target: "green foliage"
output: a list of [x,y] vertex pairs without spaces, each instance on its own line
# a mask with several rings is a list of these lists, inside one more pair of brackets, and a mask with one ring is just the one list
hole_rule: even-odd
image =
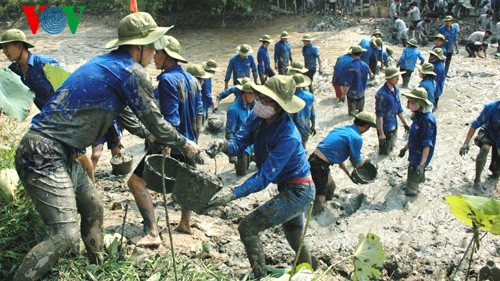
[[450,205],[451,211],[459,220],[470,226],[479,228],[496,235],[500,235],[500,201],[496,199],[477,196],[463,195],[451,195],[446,197],[445,201]]
[[16,145],[13,143],[9,146],[4,148],[0,148],[0,170],[8,168],[14,168],[15,156]]
[[45,238],[48,234],[48,230],[42,221],[31,200],[22,187],[16,194],[17,199],[7,205],[0,208],[0,280],[11,280],[17,267],[21,262],[22,258],[27,254],[30,249]]
[[381,271],[378,269],[382,268],[384,262],[386,258],[385,252],[384,251],[379,237],[373,234],[369,233],[365,235],[363,234],[358,235],[359,241],[355,248],[354,258],[354,266],[355,268],[353,276],[354,281],[370,280],[374,280],[378,279],[381,275]]
[[66,78],[70,76],[70,73],[65,71],[59,66],[50,64],[46,64],[43,68],[44,71],[47,78],[51,84],[54,90],[58,89],[66,79]]
[[35,96],[33,92],[22,82],[20,76],[16,74],[8,68],[0,69],[0,107],[5,115],[16,119],[20,121],[24,120],[27,116],[30,108]]

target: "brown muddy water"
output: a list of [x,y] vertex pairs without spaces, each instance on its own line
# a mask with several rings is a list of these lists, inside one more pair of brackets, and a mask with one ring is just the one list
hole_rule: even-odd
[[[468,156],[460,157],[458,153],[471,122],[483,108],[484,104],[500,97],[500,60],[493,59],[490,47],[490,57],[486,59],[468,59],[462,45],[459,54],[454,56],[439,109],[435,114],[438,126],[437,145],[426,182],[421,185],[421,192],[417,198],[407,198],[403,191],[408,161],[395,155],[408,139],[400,129],[395,152],[383,158],[377,154],[378,141],[375,129],[364,134],[363,157],[372,159],[379,167],[378,178],[369,185],[355,185],[335,166],[330,169],[337,186],[338,198],[327,204],[327,210],[313,219],[306,237],[312,252],[320,261],[322,270],[335,263],[333,269],[324,280],[344,280],[354,269],[350,259],[359,234],[370,232],[380,236],[388,257],[383,269],[383,280],[446,280],[451,267],[458,262],[465,250],[471,235],[467,227],[453,216],[444,200],[446,195],[463,193],[499,198],[500,187],[487,170],[483,174],[485,190],[479,193],[472,188],[475,166],[474,161],[479,149],[472,145]],[[250,270],[237,230],[237,225],[242,218],[277,192],[275,186],[271,185],[263,191],[231,203],[205,215],[193,215],[193,236],[174,233],[174,245],[177,251],[194,258],[204,242],[211,242],[210,261],[229,274],[242,275]],[[197,63],[214,58],[224,70],[229,59],[236,51],[236,46],[244,43],[252,46],[256,55],[259,45],[258,39],[264,34],[270,34],[275,41],[283,30],[290,32],[294,58],[301,61],[302,33],[310,31],[309,21],[322,22],[320,17],[280,17],[265,26],[241,29],[235,28],[192,29],[175,27],[168,32],[181,42],[183,56],[191,62]],[[369,36],[374,27],[387,27],[385,20],[360,19],[355,21],[340,18],[330,31],[310,32],[316,40],[312,42],[320,48],[325,75],[315,77],[315,90],[318,134],[308,140],[308,155],[333,128],[353,122],[347,115],[347,108],[337,103],[330,83],[333,65],[337,57],[350,46]],[[100,25],[85,21],[73,36],[67,30],[57,35],[39,34],[28,36],[35,46],[33,52],[52,56],[64,64],[67,70],[72,71],[91,58],[107,51],[103,46],[116,36],[115,23]],[[123,210],[116,209],[117,204],[131,204],[125,232],[127,239],[141,233],[142,220],[126,185],[127,177],[111,176],[110,153],[105,151],[97,169],[97,185],[102,191],[106,203],[105,224],[107,233],[120,232]],[[268,265],[285,266],[292,264],[293,255],[279,227],[262,232]],[[210,173],[217,172],[226,190],[233,187],[246,179],[235,176],[234,169],[225,156],[217,156],[216,163],[204,155],[205,164],[199,165],[199,169]],[[477,273],[490,259],[500,266],[500,240],[489,233],[482,241],[472,268]],[[143,141],[125,132],[123,143],[126,149],[134,155],[134,163],[138,162],[143,154]],[[367,89],[365,110],[374,111],[374,94],[384,82],[382,77],[377,76],[375,86]],[[167,254],[168,238],[163,235],[164,245],[155,251],[129,246],[128,251],[138,253],[140,257],[158,253]],[[165,229],[164,211],[160,194],[153,194],[161,227]],[[340,207],[353,194],[358,194],[357,200],[359,208],[348,212]],[[223,89],[224,71],[213,77],[214,96]],[[172,203],[169,208],[171,224],[176,225],[180,219],[180,208]],[[211,139],[224,137],[224,133],[210,134],[206,130],[199,142],[202,147]],[[225,116],[225,110],[231,101],[230,97],[221,104],[221,116]],[[154,83],[159,72],[150,64],[149,70]],[[394,58],[399,58],[403,48],[387,44],[395,50]],[[410,81],[410,89],[420,81],[415,73]],[[0,55],[0,67],[9,66],[5,56]],[[249,173],[257,171],[253,162]],[[459,274],[456,280],[463,280],[463,274]],[[409,120],[408,109],[404,115]],[[269,48],[272,56],[273,43]],[[419,48],[424,51],[431,48]]]

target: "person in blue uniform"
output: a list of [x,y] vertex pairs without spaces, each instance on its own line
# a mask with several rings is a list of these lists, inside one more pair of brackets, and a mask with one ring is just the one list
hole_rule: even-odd
[[377,61],[382,58],[382,54],[379,48],[381,48],[383,44],[382,39],[374,36],[370,38],[365,38],[360,41],[359,46],[366,50],[361,56],[361,60],[366,63],[369,67],[370,71],[370,76],[373,77],[376,73]]
[[280,75],[284,75],[288,74],[288,67],[293,61],[292,56],[291,45],[289,41],[288,43],[289,35],[287,31],[283,31],[280,36],[280,40],[275,44],[274,51],[274,58],[275,68]]
[[348,107],[348,115],[354,116],[357,112],[361,112],[364,108],[365,98],[365,92],[368,80],[369,72],[369,66],[360,59],[362,55],[366,50],[358,46],[352,46],[351,50],[353,57],[353,61],[347,66],[342,74],[342,78],[345,82],[344,92],[343,95],[347,97]]
[[[272,183],[277,184],[279,193],[252,212],[239,223],[238,230],[256,279],[262,278],[267,275],[265,266],[266,262],[262,243],[259,237],[259,233],[274,226],[282,225],[287,240],[294,251],[298,252],[304,225],[304,212],[310,208],[314,199],[315,189],[310,173],[310,169],[298,130],[289,115],[300,111],[306,103],[294,94],[296,85],[292,77],[288,76],[276,75],[266,81],[265,85],[252,85],[257,97],[253,112],[249,116],[246,123],[232,139],[211,141],[206,152],[213,158],[219,152],[223,152],[229,155],[238,155],[246,149],[249,145],[254,144],[255,156],[258,171],[233,190],[224,195],[218,196],[207,205],[212,207],[226,204],[231,201],[262,190]],[[305,242],[298,257],[298,263],[311,263],[311,256]]]
[[[212,94],[212,77],[208,77],[210,78],[205,78],[202,87],[202,91],[203,113],[203,124],[209,117],[209,111],[214,109],[214,104]],[[212,75],[219,70],[218,66],[215,60],[211,59],[201,63],[204,69],[204,70]]]
[[306,103],[303,109],[298,112],[291,115],[292,119],[294,122],[301,136],[302,140],[302,144],[305,148],[310,135],[314,136],[316,133],[316,114],[314,108],[314,95],[309,92],[304,90],[304,88],[309,86],[311,82],[308,76],[299,73],[292,76],[296,84],[296,88],[295,95],[302,99]]
[[258,72],[261,84],[264,84],[267,79],[267,78],[271,77],[275,75],[275,73],[272,67],[271,66],[270,56],[268,50],[268,48],[272,41],[270,36],[266,34],[261,38],[258,40],[263,43],[262,44],[259,48],[257,56],[257,60]]
[[446,57],[443,54],[443,49],[439,48],[436,48],[431,51],[428,51],[430,55],[428,60],[434,67],[435,78],[436,84],[436,88],[434,96],[433,107],[432,112],[436,111],[438,108],[438,103],[440,98],[444,91],[446,77],[445,66],[445,61]]
[[425,89],[428,94],[428,100],[432,103],[434,103],[430,106],[433,108],[434,106],[435,94],[436,89],[436,85],[434,68],[433,64],[429,63],[425,63],[421,65],[417,65],[417,69],[419,70],[419,74],[422,79],[419,85],[419,87],[421,87]]
[[[160,38],[170,28],[158,27],[151,15],[143,12],[131,14],[121,19],[118,25],[118,38],[107,43],[106,48],[118,47],[118,49],[92,59],[77,69],[49,98],[39,114],[33,117],[29,130],[20,142],[16,152],[16,168],[24,188],[32,199],[38,212],[49,229],[49,234],[47,238],[33,247],[20,264],[13,280],[35,280],[40,278],[54,266],[59,258],[69,252],[80,239],[80,233],[92,262],[99,262],[98,253],[103,251],[103,205],[99,193],[90,183],[86,174],[73,156],[75,152],[89,146],[102,136],[112,123],[128,105],[147,129],[142,128],[142,133],[138,134],[162,144],[180,147],[190,155],[197,155],[198,146],[177,133],[173,127],[163,120],[152,95],[153,89],[149,76],[145,68],[151,61],[154,51],[150,45]],[[81,217],[81,223],[78,222],[78,213]]]
[[488,154],[491,149],[492,153],[489,169],[492,173],[494,179],[500,177],[500,110],[500,100],[496,100],[485,105],[479,116],[471,123],[471,126],[466,136],[464,143],[459,152],[461,156],[466,155],[469,150],[469,144],[476,131],[479,129],[478,134],[474,140],[474,142],[480,149],[478,156],[476,158],[476,172],[474,182],[474,188],[482,191],[481,179],[481,175],[486,164]]
[[337,58],[336,62],[334,66],[332,80],[332,85],[334,89],[337,98],[339,102],[345,102],[346,97],[345,94],[347,91],[342,88],[345,87],[345,78],[343,74],[346,68],[354,59],[352,55],[352,48],[349,48],[346,54],[343,54]]
[[231,95],[235,95],[235,100],[241,97],[242,91],[241,93],[242,85],[252,81],[251,80],[250,78],[244,77],[245,78],[241,78],[237,79],[237,85],[232,86],[220,92],[217,96],[213,112],[217,112],[220,102]]
[[318,69],[320,75],[322,74],[321,61],[319,49],[311,43],[313,39],[310,34],[305,34],[302,39],[303,45],[302,52],[304,59],[304,66],[309,70],[304,74],[310,78],[311,82],[309,86],[309,92],[314,93],[313,89],[313,85],[314,75]]
[[392,151],[395,145],[397,138],[397,130],[398,126],[397,121],[398,116],[405,130],[409,132],[410,128],[403,114],[404,111],[400,99],[400,91],[397,85],[399,78],[402,73],[395,67],[390,67],[385,70],[385,77],[386,81],[384,85],[379,89],[375,95],[375,106],[376,120],[379,143],[379,153],[385,155],[389,155]]
[[228,84],[232,76],[233,81],[233,85],[237,84],[237,78],[250,77],[251,73],[253,76],[253,81],[257,84],[258,74],[257,68],[253,54],[252,56],[253,51],[250,45],[245,44],[237,46],[237,53],[230,58],[226,72],[225,79],[224,78],[225,85],[224,89],[228,89]]
[[437,127],[435,118],[431,110],[431,103],[427,98],[427,93],[424,88],[416,88],[407,94],[402,94],[408,98],[407,107],[411,110],[414,116],[410,131],[408,143],[400,152],[399,156],[404,157],[406,150],[409,150],[409,163],[408,170],[405,193],[408,196],[417,196],[419,192],[419,184],[425,181],[425,169],[431,162],[435,149],[436,143]]
[[402,88],[408,88],[409,83],[417,62],[417,59],[420,60],[420,64],[423,64],[425,62],[425,58],[417,48],[417,42],[415,38],[411,38],[413,39],[408,40],[406,49],[405,47],[402,54],[398,61],[397,65],[404,74],[402,74],[403,81]]
[[455,44],[458,38],[458,31],[457,27],[453,25],[453,17],[451,16],[446,16],[443,20],[444,24],[440,28],[439,26],[438,32],[444,36],[446,40],[446,41],[443,45],[447,52],[445,56],[446,56],[445,67],[445,76],[449,75],[448,74],[448,71],[450,66],[452,57],[454,52]]

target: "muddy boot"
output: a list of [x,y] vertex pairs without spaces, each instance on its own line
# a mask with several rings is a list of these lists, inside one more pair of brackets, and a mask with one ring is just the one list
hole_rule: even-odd
[[410,197],[417,196],[419,192],[419,182],[420,180],[416,174],[415,168],[413,165],[409,165],[408,170],[408,174],[406,184],[405,195]]
[[[484,147],[481,147],[480,151],[476,159],[476,170],[474,182],[474,188],[476,188],[477,187],[476,183],[478,183],[478,187],[479,187],[480,187],[481,177],[482,172],[486,164],[487,160],[487,156],[489,151],[489,147],[487,148],[483,146]],[[478,188],[480,189],[482,189],[482,188]]]
[[236,175],[241,176],[245,175],[247,173],[249,166],[249,162],[250,158],[248,154],[246,153],[242,154],[244,155],[237,156],[237,161],[236,159],[235,167]]
[[312,213],[313,216],[317,215],[323,212],[324,210],[324,203],[322,202],[316,197],[314,201],[314,203]]
[[263,247],[260,239],[257,234],[257,236],[253,236],[247,237],[240,236],[241,240],[244,245],[246,252],[254,274],[254,279],[259,279],[264,277],[268,274],[265,268],[265,257]]
[[[302,234],[303,230],[301,227],[293,226],[284,226],[283,229],[287,240],[290,245],[295,252],[296,254],[299,249]],[[308,248],[305,242],[304,242],[300,251],[297,264],[306,263],[307,263],[312,266],[311,256]]]
[[336,188],[335,182],[332,181],[327,184],[326,197],[326,199],[324,200],[328,201],[332,200],[334,196],[334,192]]

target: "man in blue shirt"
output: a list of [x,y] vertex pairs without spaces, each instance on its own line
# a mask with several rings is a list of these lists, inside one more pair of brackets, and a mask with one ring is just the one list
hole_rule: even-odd
[[381,48],[383,44],[383,39],[373,36],[370,38],[366,38],[361,40],[359,44],[362,48],[366,50],[361,56],[361,60],[366,63],[369,67],[370,71],[370,76],[373,77],[376,73],[377,61],[382,58],[382,54],[379,48]]
[[[50,97],[39,114],[33,117],[30,128],[21,141],[16,151],[16,168],[25,189],[32,199],[49,230],[50,236],[30,250],[19,267],[13,280],[38,280],[63,256],[73,248],[80,238],[80,234],[86,246],[89,257],[94,263],[98,263],[98,252],[103,252],[103,206],[99,193],[90,183],[83,169],[73,158],[74,152],[89,146],[105,133],[111,124],[128,105],[149,131],[142,129],[142,135],[161,144],[182,147],[188,155],[197,155],[198,146],[177,133],[174,128],[162,119],[152,94],[153,90],[149,76],[145,68],[151,61],[154,51],[150,45],[163,35],[169,28],[158,27],[150,14],[139,12],[125,16],[119,23],[118,38],[107,43],[106,48],[120,47],[116,50],[94,58],[77,69]],[[78,212],[81,216],[81,226],[78,220]]]
[[237,49],[238,53],[232,56],[229,62],[224,80],[225,84],[224,90],[228,88],[228,84],[232,75],[233,81],[233,85],[237,84],[237,78],[250,77],[251,72],[255,83],[257,83],[258,75],[257,67],[254,58],[252,54],[253,52],[252,48],[248,44],[238,45]]
[[[209,109],[214,109],[214,104],[212,94],[212,79],[211,77],[209,78],[205,78],[203,83],[202,86],[202,91],[203,113],[203,124],[207,119],[208,121],[209,113]],[[215,60],[211,59],[202,63],[204,70],[212,75],[214,75],[216,71],[220,71],[219,70],[218,66]]]
[[352,46],[351,50],[353,58],[353,61],[347,66],[342,74],[342,78],[345,82],[345,86],[343,95],[347,96],[348,108],[348,114],[352,116],[356,115],[357,112],[361,112],[364,108],[365,94],[366,86],[368,81],[369,69],[367,64],[363,62],[360,58],[363,52],[367,51],[359,46]]
[[[251,86],[252,82],[249,81],[242,86],[240,85],[236,86],[241,88],[242,95],[235,100],[233,104],[229,108],[227,112],[226,125],[226,134],[225,136],[227,140],[233,138],[244,124],[252,109],[255,98],[255,93]],[[253,149],[253,146],[249,146],[244,152],[237,156],[230,157],[230,162],[235,164],[235,170],[237,175],[242,176],[247,173]]]
[[451,16],[447,16],[442,20],[445,24],[441,26],[438,30],[439,33],[443,34],[446,40],[445,44],[444,42],[444,47],[447,51],[445,65],[445,75],[447,76],[454,50],[456,39],[457,41],[458,32],[457,28],[453,25],[453,17]]
[[374,117],[370,114],[366,112],[360,112],[355,116],[354,123],[351,125],[340,127],[333,130],[319,143],[315,151],[310,155],[309,160],[311,173],[316,187],[316,195],[313,212],[314,214],[318,214],[324,210],[323,204],[327,197],[327,193],[333,194],[333,190],[327,190],[331,188],[335,189],[335,185],[330,176],[330,166],[336,164],[350,177],[350,173],[345,162],[349,157],[355,169],[362,167],[365,162],[361,158],[361,150],[363,143],[361,135],[368,131],[372,127],[376,127]]
[[229,88],[224,90],[218,94],[216,100],[213,112],[214,112],[218,111],[218,107],[220,103],[220,101],[224,99],[233,94],[234,94],[235,98],[235,100],[240,98],[241,96],[241,91],[242,85],[251,82],[250,78],[244,77],[246,78],[241,78],[237,79],[238,84],[230,87]]
[[440,34],[440,33],[434,36],[434,47],[431,49],[434,49],[439,48],[443,50],[443,55],[445,56],[447,55],[447,51],[444,45],[446,41],[446,39],[443,34]]
[[289,74],[287,67],[293,62],[290,42],[288,42],[289,34],[285,31],[281,32],[280,40],[275,45],[274,51],[274,55],[275,69],[278,70],[278,74],[283,75]]
[[[417,65],[417,69],[419,70],[419,74],[422,79],[422,80],[419,85],[419,87],[423,87],[426,91],[428,94],[428,100],[432,103],[434,103],[435,98],[436,85],[434,68],[433,64],[429,63],[425,63],[421,65]],[[430,106],[433,108],[433,105]]]
[[[310,168],[301,140],[300,135],[289,115],[300,111],[306,103],[294,94],[296,86],[292,77],[288,76],[277,75],[268,79],[265,85],[251,85],[257,95],[254,111],[248,117],[246,123],[230,141],[219,140],[213,141],[206,151],[213,158],[219,152],[223,152],[229,155],[240,155],[249,145],[254,144],[255,156],[258,172],[251,176],[243,183],[227,194],[214,199],[207,205],[214,206],[226,204],[232,200],[263,190],[271,183],[277,183],[279,193],[255,210],[241,221],[238,230],[256,279],[260,279],[267,275],[265,267],[265,257],[259,233],[266,229],[282,224],[286,238],[293,250],[297,252],[301,244],[301,235],[304,228],[304,212],[309,209],[314,199],[315,189],[310,173]],[[298,263],[308,263],[316,267],[311,261],[311,257],[306,242],[298,257]]]
[[309,91],[314,94],[312,81],[318,67],[320,75],[322,74],[321,64],[321,60],[318,48],[311,43],[313,39],[310,34],[305,34],[302,39],[303,45],[302,52],[304,59],[304,64],[308,71],[305,75],[309,77],[311,81],[309,87]]
[[305,148],[310,135],[314,136],[316,133],[315,123],[316,115],[314,108],[314,95],[311,93],[304,90],[303,88],[309,86],[311,82],[308,76],[299,73],[292,76],[296,84],[296,88],[295,95],[305,101],[305,107],[300,111],[291,115],[292,119],[294,122],[301,136],[302,140],[302,144]]
[[398,59],[397,67],[399,67],[401,71],[405,72],[402,74],[403,82],[402,88],[408,88],[409,82],[412,74],[414,70],[418,59],[420,60],[420,64],[423,64],[425,61],[425,59],[421,53],[417,48],[417,43],[416,39],[412,38],[407,43],[408,46],[404,49],[402,54],[399,60]]
[[346,97],[344,93],[348,92],[342,88],[346,86],[345,78],[343,74],[346,68],[354,59],[352,55],[352,48],[349,48],[348,52],[338,57],[333,70],[332,84],[337,98],[339,102],[345,102]]
[[271,37],[267,34],[258,40],[263,43],[262,44],[259,48],[257,56],[258,72],[260,78],[261,84],[264,84],[267,79],[267,78],[271,77],[275,75],[275,73],[271,66],[270,58],[268,50],[268,48],[271,42]]
[[436,142],[437,127],[435,118],[431,111],[431,103],[427,98],[427,94],[424,88],[415,88],[408,94],[402,94],[408,98],[408,108],[413,112],[414,116],[410,131],[409,140],[406,146],[400,152],[399,156],[404,157],[406,150],[409,149],[409,163],[405,194],[408,196],[416,196],[419,192],[419,183],[425,182],[425,168],[429,165],[434,153]]
[[500,149],[499,151],[500,143],[500,100],[496,100],[485,105],[485,106],[479,116],[472,122],[463,145],[460,150],[460,155],[462,156],[468,153],[470,141],[474,135],[477,129],[480,129],[478,134],[474,140],[474,143],[481,149],[476,159],[476,172],[474,182],[474,188],[481,190],[481,174],[486,164],[488,152],[492,149],[492,154],[489,169],[492,173],[494,178],[498,178],[500,174]]
[[400,99],[399,89],[397,85],[399,78],[402,73],[395,67],[390,67],[385,70],[385,77],[386,81],[384,85],[379,89],[375,95],[375,106],[376,120],[379,143],[379,154],[388,155],[394,148],[397,137],[397,116],[403,124],[405,131],[409,131],[411,129],[403,115],[403,110]]
[[446,78],[445,69],[445,62],[444,62],[446,58],[443,54],[443,49],[439,48],[436,48],[431,51],[428,51],[430,55],[429,58],[429,63],[433,64],[434,68],[436,85],[436,91],[435,89],[433,108],[433,112],[438,109],[438,104],[440,97],[444,91],[445,82]]

